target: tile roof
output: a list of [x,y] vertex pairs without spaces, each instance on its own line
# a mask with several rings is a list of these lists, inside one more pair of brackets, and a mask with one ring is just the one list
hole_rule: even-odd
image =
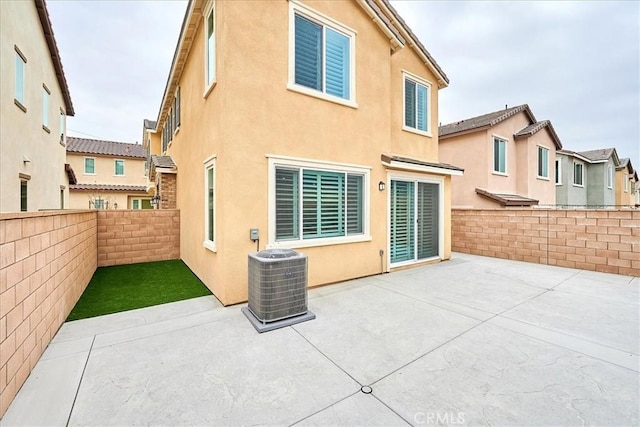
[[143,123],[144,127],[144,129],[155,130],[158,122],[147,119],[144,119]]
[[608,160],[612,157],[616,166],[619,164],[618,155],[615,148],[599,148],[595,150],[580,151],[577,153],[584,157],[585,157],[593,162],[600,162]]
[[170,156],[164,156],[152,155],[151,158],[151,162],[154,167],[159,168],[167,168],[172,169],[176,168],[176,166],[174,162]]
[[70,184],[70,190],[97,191],[115,191],[138,192],[147,192],[147,186],[127,185],[122,185],[100,184]]
[[616,170],[621,170],[627,168],[629,172],[633,173],[634,171],[633,167],[630,161],[630,158],[620,158],[619,161],[619,166],[616,167]]
[[61,90],[65,104],[65,114],[68,116],[74,116],[75,114],[68,86],[64,72],[59,52],[55,38],[49,13],[47,9],[45,0],[34,0],[34,2],[46,41],[55,72],[57,80]]
[[523,111],[527,114],[529,118],[533,123],[537,122],[532,112],[527,104],[521,105],[489,113],[445,125],[439,127],[439,136],[442,137],[480,128],[493,126]]
[[484,190],[476,187],[476,193],[500,204],[503,206],[529,206],[536,205],[540,202],[534,199],[522,196],[516,194],[500,193],[495,193]]
[[423,161],[400,156],[391,156],[383,154],[381,158],[383,162],[387,162],[394,161],[412,164],[421,166],[425,166],[437,168],[463,172],[465,169],[445,163],[436,163]]
[[77,178],[73,169],[69,163],[65,164],[65,171],[68,177],[68,180],[70,185],[77,184]]
[[119,142],[91,139],[68,136],[66,150],[70,153],[81,153],[121,157],[136,158],[147,158],[146,153],[142,145]]
[[529,137],[533,135],[542,129],[547,128],[552,138],[557,149],[562,149],[562,144],[551,123],[549,120],[539,121],[528,126],[514,134],[514,138],[517,139],[523,137]]

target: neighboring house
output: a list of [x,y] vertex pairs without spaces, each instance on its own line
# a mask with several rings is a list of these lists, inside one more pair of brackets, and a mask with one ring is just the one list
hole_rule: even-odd
[[616,187],[615,170],[620,164],[615,148],[609,148],[577,152],[566,150],[559,150],[557,154],[560,173],[556,176],[556,201],[558,207],[614,207],[616,203]]
[[[380,273],[398,267],[451,258],[450,204],[451,175],[462,175],[462,169],[439,162],[437,133],[438,91],[449,84],[445,74],[387,0],[234,2],[191,0],[188,5],[153,134],[149,139],[151,159],[150,179],[157,184],[161,207],[181,209],[181,258],[225,305],[247,301],[247,254],[261,248],[292,248],[308,254],[309,287]],[[250,240],[250,229],[258,229],[258,239]]]
[[620,207],[633,207],[636,203],[636,189],[637,173],[634,169],[629,158],[621,158],[615,172],[615,204]]
[[465,170],[464,176],[453,177],[452,206],[462,208],[494,208],[518,206],[547,205],[555,205],[555,188],[554,183],[556,150],[561,149],[562,145],[550,121],[537,121],[528,105],[524,104],[445,125],[439,127],[440,157],[442,161],[459,165]]
[[76,209],[151,209],[150,197],[147,193],[147,178],[145,174],[146,155],[142,145],[74,137],[68,136],[67,141],[67,171],[70,183],[69,208]]
[[75,115],[48,12],[44,0],[29,1],[0,1],[0,104],[0,212],[35,211],[49,209],[60,209],[66,207],[68,196],[68,183],[65,169],[66,117]]

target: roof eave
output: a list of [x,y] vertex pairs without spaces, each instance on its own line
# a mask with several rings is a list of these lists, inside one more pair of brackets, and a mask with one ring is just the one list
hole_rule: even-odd
[[34,2],[51,57],[53,64],[56,76],[65,104],[65,114],[68,116],[74,116],[75,114],[68,86],[64,72],[58,48],[55,39],[49,14],[46,5],[45,0],[34,0]]

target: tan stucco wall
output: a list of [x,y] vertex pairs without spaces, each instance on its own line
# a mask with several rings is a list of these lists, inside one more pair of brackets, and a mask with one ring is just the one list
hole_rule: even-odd
[[[525,114],[522,112],[490,128],[442,139],[439,146],[440,161],[457,165],[466,170],[463,177],[453,177],[452,207],[461,208],[498,208],[499,204],[476,194],[475,189],[479,188],[492,192],[517,194],[535,199],[546,205],[555,204],[555,184],[554,180],[555,156],[555,145],[547,130],[542,130],[528,138],[514,139],[513,135],[530,124]],[[506,175],[493,173],[493,142],[494,136],[507,140]],[[549,180],[539,179],[537,175],[537,148],[538,144],[549,149]]]
[[[634,193],[632,191],[632,181],[626,167],[623,169],[615,171],[615,204],[618,206],[634,206],[636,202],[636,198]],[[627,191],[624,190],[625,180],[628,180],[627,187]]]
[[[181,125],[167,151],[178,166],[177,185],[177,206],[181,211],[181,257],[225,305],[240,302],[247,299],[247,254],[256,250],[256,244],[249,239],[249,228],[260,228],[260,250],[268,244],[268,154],[358,165],[371,168],[369,185],[371,241],[299,249],[309,256],[309,285],[314,286],[377,273],[387,268],[387,191],[378,191],[378,181],[386,181],[386,171],[381,163],[380,154],[393,152],[433,161],[438,159],[435,139],[397,131],[402,122],[402,69],[408,69],[432,82],[432,109],[437,103],[437,88],[434,77],[410,52],[390,56],[389,41],[356,2],[311,2],[312,8],[356,30],[356,108],[340,105],[287,89],[289,26],[289,4],[284,2],[217,2],[217,55],[216,60],[217,84],[204,99],[203,25],[198,30],[181,79]],[[204,162],[216,155],[216,253],[204,247]],[[431,116],[432,128],[437,126],[436,108]],[[384,250],[382,266],[379,250]]]
[[[88,154],[67,153],[67,161],[73,169],[79,184],[108,184],[146,186],[147,182],[144,167],[145,159],[108,156],[99,156]],[[109,209],[113,209],[114,204],[117,203],[118,209],[126,209],[131,208],[131,198],[149,198],[148,194],[141,192],[113,191],[100,190],[98,191],[76,190],[71,189],[69,193],[68,209],[89,209],[89,201],[99,197],[109,202]],[[95,174],[84,174],[84,161],[85,157],[95,158]],[[115,159],[125,160],[125,176],[115,176]]]
[[[65,187],[65,199],[68,193],[68,182],[64,171],[65,153],[64,141],[60,142],[60,110],[65,111],[65,105],[34,3],[30,1],[0,1],[0,94],[0,116],[2,120],[0,130],[0,212],[20,212],[20,173],[32,176],[28,183],[28,212],[44,209],[59,209],[61,185]],[[27,60],[24,78],[25,112],[14,104],[15,52],[14,45],[18,47]],[[43,83],[51,93],[49,99],[49,134],[43,128]],[[30,159],[28,163],[23,162],[24,157]]]

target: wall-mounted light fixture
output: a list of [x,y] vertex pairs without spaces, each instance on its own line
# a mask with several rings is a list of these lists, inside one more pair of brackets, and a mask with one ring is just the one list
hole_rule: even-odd
[[384,182],[382,181],[380,181],[378,185],[379,191],[383,191],[385,190],[385,186],[386,186]]
[[160,195],[157,194],[157,195],[152,196],[150,201],[153,206],[156,207],[157,207],[161,199]]
[[23,163],[25,163],[25,164],[30,162],[30,160],[27,156],[23,156]]

